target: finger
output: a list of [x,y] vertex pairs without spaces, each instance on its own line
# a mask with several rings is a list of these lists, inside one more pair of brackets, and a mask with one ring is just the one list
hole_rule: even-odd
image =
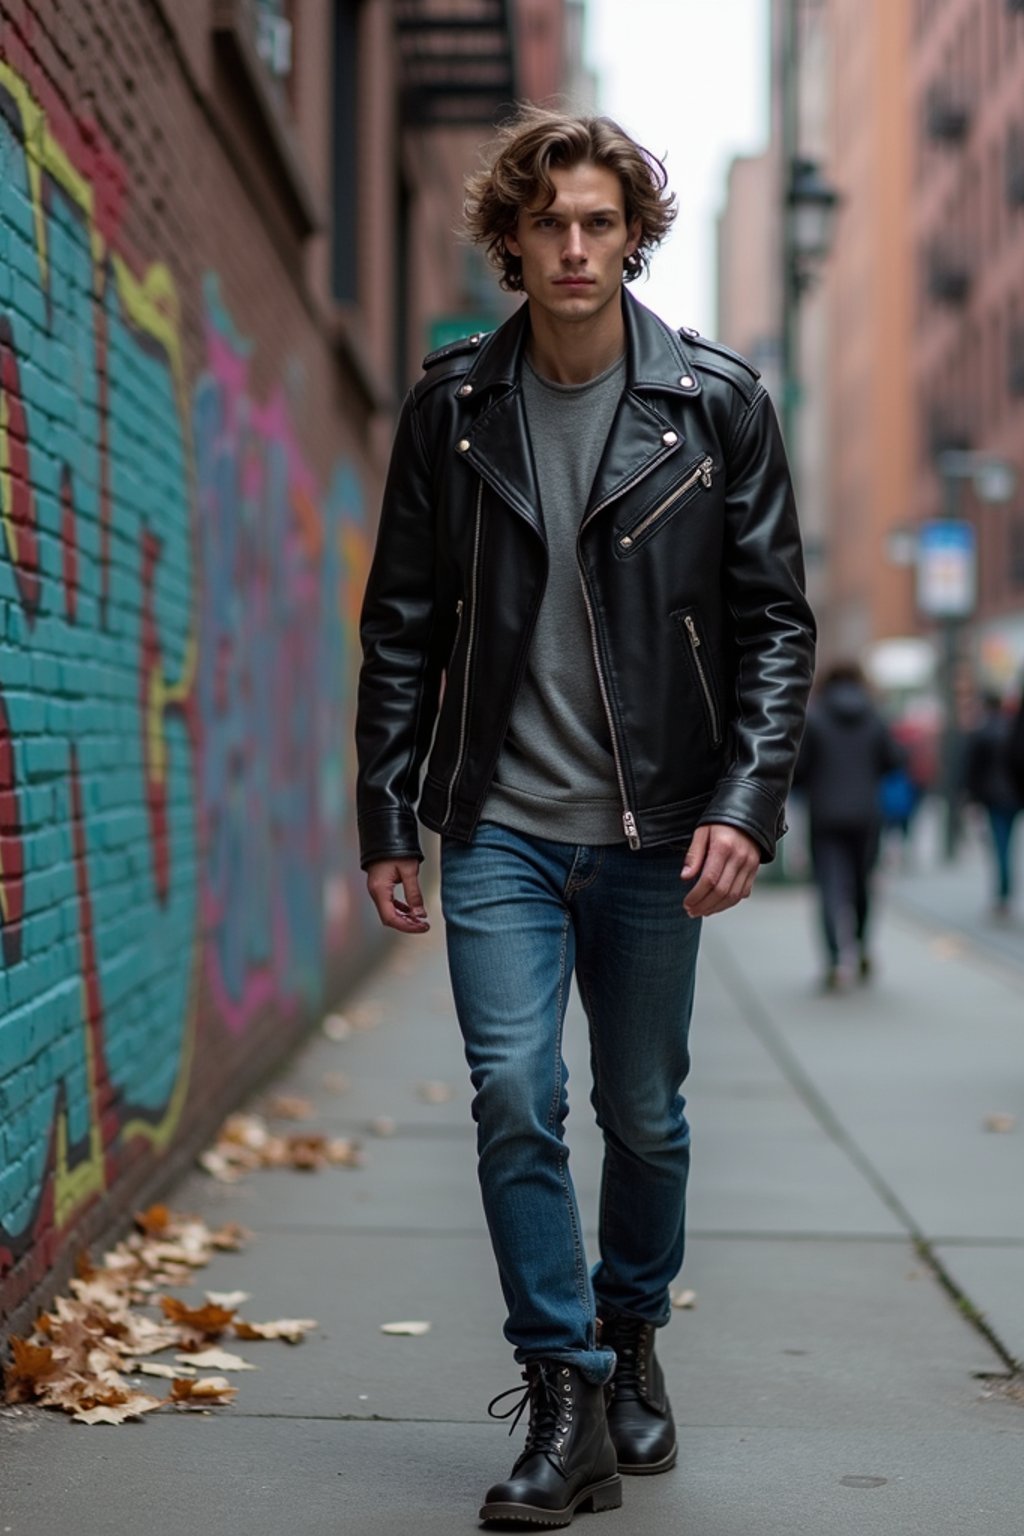
[[402,932],[425,932],[428,928],[425,912],[416,913],[404,902],[395,898],[398,870],[383,875],[375,872],[368,879],[368,890],[383,926]]
[[402,885],[405,897],[409,908],[414,915],[425,918],[426,914],[425,904],[420,887],[418,866],[407,867],[402,866]]
[[681,879],[691,879],[699,873],[706,858],[710,834],[710,827],[705,825],[696,828],[687,851],[681,873]]

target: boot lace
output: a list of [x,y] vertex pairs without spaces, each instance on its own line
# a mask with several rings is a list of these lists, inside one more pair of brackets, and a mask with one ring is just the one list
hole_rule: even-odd
[[611,1385],[612,1394],[622,1400],[645,1399],[648,1392],[647,1366],[649,1355],[647,1344],[651,1324],[639,1319],[622,1318],[616,1321],[613,1326],[606,1329],[605,1338],[615,1351],[617,1362]]
[[[566,1437],[573,1422],[573,1403],[571,1377],[568,1368],[553,1362],[532,1362],[523,1373],[525,1386],[508,1389],[494,1398],[488,1408],[489,1416],[499,1420],[511,1419],[509,1434],[513,1433],[529,1404],[530,1416],[525,1446],[515,1465],[516,1471],[527,1458],[539,1453],[561,1472]],[[510,1397],[517,1399],[504,1411],[496,1411],[497,1405]]]

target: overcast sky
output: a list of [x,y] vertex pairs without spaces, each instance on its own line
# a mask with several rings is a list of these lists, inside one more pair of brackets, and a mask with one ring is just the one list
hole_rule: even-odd
[[767,135],[768,67],[768,0],[587,0],[587,61],[598,73],[599,107],[655,153],[665,155],[671,184],[679,197],[680,211],[673,233],[654,258],[651,277],[633,290],[672,325],[693,324],[706,334],[714,334],[714,221],[723,199],[726,170],[733,155],[762,149]]

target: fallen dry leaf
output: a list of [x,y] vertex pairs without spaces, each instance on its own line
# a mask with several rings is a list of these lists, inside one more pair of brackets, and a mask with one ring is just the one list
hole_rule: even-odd
[[1016,1126],[1016,1119],[1012,1114],[1004,1112],[994,1112],[986,1115],[983,1121],[984,1129],[988,1132],[1000,1134],[1012,1133]]
[[235,1309],[211,1304],[198,1308],[192,1308],[175,1297],[162,1297],[160,1304],[165,1316],[173,1323],[196,1330],[201,1334],[213,1338],[221,1337],[235,1316]]
[[335,1013],[325,1017],[321,1026],[323,1034],[331,1041],[339,1043],[349,1039],[352,1033],[352,1024],[345,1015]]
[[156,1361],[142,1361],[135,1363],[128,1368],[130,1374],[143,1374],[160,1378],[174,1380],[187,1376],[194,1376],[196,1372],[194,1367],[182,1365],[172,1366]]
[[417,1095],[424,1102],[432,1104],[442,1104],[451,1100],[454,1096],[454,1091],[449,1084],[439,1081],[427,1081],[417,1084]]
[[691,1289],[682,1289],[671,1293],[671,1303],[674,1309],[691,1310],[695,1308],[697,1303],[697,1293]]
[[252,1323],[238,1319],[233,1325],[236,1336],[244,1340],[283,1340],[293,1344],[301,1342],[307,1333],[318,1326],[316,1320],[306,1319],[284,1319],[263,1323]]
[[251,1299],[251,1293],[241,1290],[229,1292],[216,1292],[207,1290],[204,1294],[206,1301],[214,1305],[224,1307],[236,1309]]
[[30,1340],[13,1336],[8,1341],[14,1359],[4,1367],[5,1401],[10,1404],[30,1401],[38,1394],[41,1385],[61,1370],[60,1364],[55,1358],[53,1349],[48,1346],[35,1344]]
[[272,1118],[301,1121],[311,1119],[314,1113],[314,1106],[311,1100],[299,1095],[282,1093],[271,1098],[268,1105],[268,1113]]
[[258,1369],[258,1367],[227,1351],[212,1348],[196,1352],[175,1354],[175,1359],[178,1363],[194,1366],[200,1370],[229,1371],[249,1371]]
[[431,1323],[427,1321],[401,1321],[381,1325],[381,1332],[388,1335],[399,1336],[411,1336],[415,1337],[422,1336],[429,1332],[431,1328]]
[[145,1413],[153,1411],[163,1406],[166,1399],[161,1399],[145,1394],[133,1394],[124,1402],[112,1405],[102,1405],[90,1408],[78,1408],[71,1415],[74,1421],[92,1425],[99,1424],[119,1425],[130,1419],[139,1418]]
[[172,1382],[170,1400],[177,1405],[196,1402],[204,1406],[229,1403],[237,1394],[238,1389],[222,1376],[197,1379],[179,1378]]

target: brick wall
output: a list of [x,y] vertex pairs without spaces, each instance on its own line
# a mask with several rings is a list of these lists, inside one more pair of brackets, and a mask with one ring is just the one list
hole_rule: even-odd
[[[376,945],[354,853],[350,719],[356,659],[355,622],[368,555],[382,436],[367,378],[330,324],[323,233],[309,228],[230,40],[211,37],[212,4],[154,0],[0,0],[0,1234],[0,1318],[19,1319],[87,1241],[107,1232],[203,1141],[224,1111],[336,996]],[[301,115],[286,124],[312,203],[329,187],[329,125]],[[328,5],[304,0],[302,57],[327,63]],[[326,117],[329,90],[298,95]]]

